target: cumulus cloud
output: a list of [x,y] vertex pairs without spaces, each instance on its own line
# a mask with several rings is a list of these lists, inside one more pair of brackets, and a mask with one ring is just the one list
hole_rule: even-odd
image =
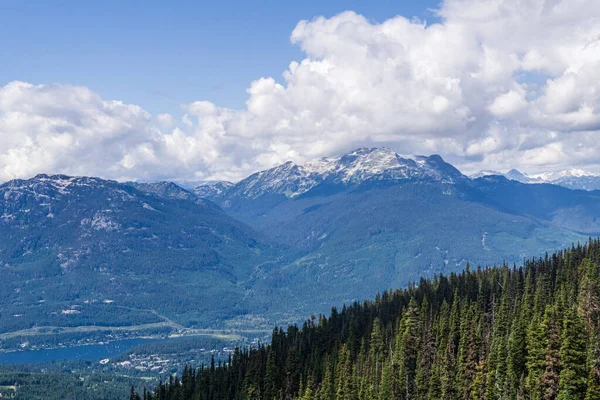
[[164,114],[158,114],[156,117],[158,123],[161,128],[165,129],[169,129],[173,127],[174,123],[174,119],[172,115],[167,113],[162,113]]
[[250,173],[291,159],[299,161],[339,153],[361,145],[387,145],[402,153],[439,153],[468,172],[479,168],[502,169],[517,167],[531,172],[575,166],[597,168],[600,145],[600,4],[596,0],[445,0],[438,11],[440,23],[431,24],[398,16],[377,24],[353,12],[299,22],[291,34],[291,42],[303,49],[305,59],[291,62],[280,82],[270,77],[258,78],[248,86],[246,108],[234,111],[203,100],[184,106],[185,116],[178,122],[169,114],[150,115],[138,106],[103,99],[84,87],[13,82],[0,88],[0,180],[26,176],[39,172],[59,172],[96,175],[121,179],[238,179]]
[[518,112],[524,109],[528,105],[524,98],[524,94],[513,90],[511,90],[503,94],[502,94],[495,98],[488,108],[488,109],[492,116],[503,117],[507,117],[513,115]]
[[16,177],[23,177],[46,171],[57,171],[75,174],[99,173],[103,171],[103,175],[113,175],[126,154],[143,141],[157,139],[158,133],[150,124],[151,116],[139,106],[127,105],[117,101],[105,101],[87,88],[61,85],[33,85],[21,82],[12,82],[0,89],[0,178],[8,179]]

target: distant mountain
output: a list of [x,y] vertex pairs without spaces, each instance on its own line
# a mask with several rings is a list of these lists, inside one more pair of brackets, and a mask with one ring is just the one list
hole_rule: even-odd
[[472,180],[438,156],[404,156],[385,148],[361,148],[343,155],[300,164],[290,162],[252,175],[237,183],[216,182],[188,190],[169,182],[147,183],[121,183],[94,178],[40,175],[32,179],[12,181],[0,186],[0,262],[6,290],[0,291],[0,329],[6,332],[39,326],[126,325],[197,327],[263,327],[275,322],[293,322],[304,316],[325,311],[332,305],[364,299],[386,288],[403,286],[424,276],[461,271],[468,264],[518,263],[525,257],[547,253],[600,233],[600,192],[575,191],[551,184],[525,184],[491,173]]
[[599,176],[599,175],[587,172],[583,170],[574,168],[574,169],[556,171],[554,172],[548,172],[536,175],[539,180],[546,182],[554,182],[563,179],[575,178],[592,177]]
[[523,183],[547,183],[574,189],[591,191],[594,190],[600,190],[600,174],[591,173],[578,169],[565,170],[561,171],[544,173],[531,176],[523,173],[515,169],[512,169],[506,173],[484,170],[469,176],[474,179],[486,176],[493,175],[503,176],[509,179]]
[[540,179],[535,177],[531,177],[515,169],[512,169],[505,174],[505,175],[508,179],[517,181],[523,183],[541,183],[544,181]]
[[207,206],[213,206],[214,204],[200,197],[191,191],[187,190],[172,182],[164,181],[149,183],[129,182],[124,183],[135,188],[143,192],[150,193],[162,198],[166,198],[176,200],[184,200]]
[[600,198],[594,193],[577,192],[551,185],[526,185],[491,174],[473,181],[438,156],[401,156],[389,149],[359,149],[344,155],[302,164],[288,163],[250,176],[212,199],[231,215],[253,227],[275,241],[302,249],[303,255],[293,262],[275,270],[257,284],[262,289],[253,291],[253,296],[275,288],[292,290],[290,296],[309,310],[316,304],[356,300],[389,286],[401,286],[420,277],[461,270],[468,262],[483,263],[519,262],[529,254],[540,254],[566,246],[600,232]]
[[523,183],[543,183],[544,181],[539,178],[533,177],[523,173],[516,169],[511,169],[509,172],[503,173],[498,171],[490,170],[483,170],[469,176],[471,179],[475,179],[490,176],[501,176],[505,177],[510,180],[517,181]]
[[254,230],[227,215],[212,202],[200,199],[168,183],[149,185],[126,184],[95,178],[54,175],[39,175],[31,179],[10,181],[0,186],[0,263],[3,279],[0,295],[0,333],[43,326],[76,326],[92,324],[102,326],[139,325],[164,322],[160,315],[166,315],[186,325],[212,326],[229,317],[247,312],[242,302],[248,283],[260,275],[260,265],[267,269],[276,255]]
[[439,155],[433,155],[429,157],[421,156],[402,156],[387,148],[361,148],[339,157],[330,157],[303,164],[297,164],[289,162],[268,170],[259,172],[252,175],[213,197],[228,197],[257,198],[264,195],[282,195],[292,198],[307,192],[317,186],[323,184],[345,186],[358,185],[367,182],[395,182],[424,181],[428,180],[451,183],[465,178],[457,169],[443,161]]
[[572,189],[589,190],[600,190],[600,174],[591,173],[578,169],[573,169],[540,175],[541,180],[562,186]]
[[195,186],[192,191],[197,197],[204,198],[210,198],[218,196],[222,194],[234,185],[233,183],[226,181],[213,181],[211,182],[204,182],[200,184]]
[[471,187],[476,191],[477,201],[506,212],[531,218],[554,227],[594,236],[600,234],[600,192],[573,190],[557,185],[544,183],[538,184],[526,184],[498,176],[489,176],[474,180]]
[[482,170],[474,174],[470,175],[470,178],[474,179],[486,176],[495,175],[501,176],[503,175],[501,172],[493,170]]

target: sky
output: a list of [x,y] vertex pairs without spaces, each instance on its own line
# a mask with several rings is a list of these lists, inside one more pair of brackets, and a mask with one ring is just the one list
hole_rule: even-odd
[[254,172],[291,160],[299,162],[338,154],[363,146],[388,146],[402,154],[439,154],[467,173],[481,169],[506,170],[514,168],[533,173],[571,168],[600,172],[600,3],[595,0],[537,0],[353,1],[254,2],[223,0],[218,2],[110,1],[99,2],[6,0],[0,7],[0,181],[27,177],[43,172],[144,180],[238,180]]
[[274,0],[253,2],[239,0],[207,1],[106,1],[98,2],[66,1],[3,1],[0,17],[0,58],[7,61],[0,70],[0,84],[18,80],[34,83],[60,83],[86,86],[106,99],[116,99],[141,106],[151,113],[178,112],[181,105],[201,99],[207,99],[223,107],[242,108],[246,100],[246,89],[250,82],[262,76],[272,76],[279,79],[291,61],[304,58],[300,47],[290,44],[290,34],[300,20],[322,15],[330,17],[349,9],[356,10],[374,21],[383,21],[398,14],[416,16],[425,20],[434,20],[437,2],[383,0],[372,3],[358,0],[283,2]]

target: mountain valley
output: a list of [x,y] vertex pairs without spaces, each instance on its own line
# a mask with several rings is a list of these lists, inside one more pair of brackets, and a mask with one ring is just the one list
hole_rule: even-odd
[[41,174],[31,179],[10,181],[0,186],[0,237],[0,258],[4,277],[0,329],[7,349],[48,345],[44,338],[59,332],[68,343],[70,337],[88,337],[90,342],[110,336],[118,338],[145,335],[195,334],[204,329],[242,330],[247,329],[269,330],[274,324],[298,321],[307,315],[326,311],[331,305],[355,302],[387,288],[401,287],[425,277],[462,271],[468,265],[518,264],[531,255],[542,255],[600,233],[600,192],[569,189],[550,184],[523,184],[494,174],[471,180],[438,156],[401,156],[389,149],[364,149],[302,165],[288,163],[253,175],[235,184],[212,183],[190,191],[170,182],[140,183]]

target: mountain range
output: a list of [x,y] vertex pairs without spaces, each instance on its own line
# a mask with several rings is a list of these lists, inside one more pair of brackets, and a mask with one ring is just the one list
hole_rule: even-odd
[[0,186],[0,262],[4,289],[0,295],[0,333],[17,332],[20,336],[63,327],[110,326],[144,327],[165,325],[185,328],[244,327],[270,327],[274,323],[293,321],[329,309],[330,305],[366,299],[379,291],[443,273],[448,274],[463,270],[467,264],[521,263],[524,258],[556,250],[600,232],[600,192],[576,190],[550,184],[525,184],[494,173],[469,178],[438,156],[402,156],[387,148],[361,148],[339,157],[331,157],[303,164],[287,163],[252,175],[237,183],[211,182],[189,190],[170,182],[145,183],[109,181],[98,178],[41,175],[25,180],[13,180]]
[[552,184],[565,187],[570,189],[591,191],[594,190],[600,190],[600,174],[593,173],[584,171],[580,169],[574,169],[552,172],[543,173],[530,176],[515,169],[511,169],[509,172],[503,173],[491,170],[483,170],[469,177],[476,179],[484,176],[497,175],[506,177],[507,179],[517,181],[523,183],[543,183]]

